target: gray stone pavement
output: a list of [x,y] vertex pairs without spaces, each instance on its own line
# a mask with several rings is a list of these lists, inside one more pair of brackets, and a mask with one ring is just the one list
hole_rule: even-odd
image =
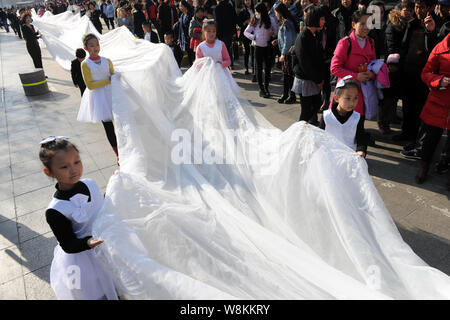
[[[42,50],[44,67],[51,93],[33,98],[24,96],[18,73],[32,69],[32,62],[26,50],[25,42],[1,30],[0,35],[0,228],[0,299],[56,299],[49,284],[50,265],[56,241],[45,220],[44,210],[53,194],[55,182],[45,176],[38,158],[39,141],[50,135],[68,135],[80,149],[85,169],[84,177],[93,178],[104,191],[109,177],[117,168],[114,155],[105,136],[102,126],[97,124],[84,124],[76,121],[80,98],[79,90],[73,86],[69,72],[64,70],[54,61],[46,50]],[[377,148],[369,147],[368,163],[369,171],[378,190],[406,242],[429,264],[450,275],[450,193],[444,188],[445,178],[432,173],[428,182],[421,186],[414,184],[414,175],[418,166],[417,162],[404,159],[398,154],[402,147],[377,134],[375,122],[367,121],[367,127],[377,139]],[[259,98],[257,84],[251,82],[251,76],[245,76],[238,62],[232,74],[243,90],[245,97],[274,125],[284,130],[298,119],[300,111],[299,103],[291,105],[278,104],[277,100],[282,90],[281,73],[275,72],[271,86],[272,99]]]

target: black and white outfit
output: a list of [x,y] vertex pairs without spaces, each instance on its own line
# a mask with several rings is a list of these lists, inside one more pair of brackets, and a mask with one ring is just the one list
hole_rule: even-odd
[[364,129],[364,117],[361,117],[359,113],[355,111],[348,112],[343,116],[338,113],[337,108],[337,104],[334,102],[332,108],[323,112],[323,117],[319,126],[322,129],[330,133],[343,143],[354,150],[359,151],[367,152],[367,146],[368,142],[367,135]]
[[94,255],[94,249],[89,248],[88,241],[91,237],[93,223],[99,211],[103,205],[104,198],[102,192],[94,181],[90,179],[82,179],[70,191],[60,190],[56,183],[56,191],[46,211],[46,219],[59,243],[55,248],[50,273],[50,284],[58,299],[65,300],[117,300],[117,296],[113,281]]
[[323,49],[321,44],[317,40],[314,34],[306,27],[299,35],[296,40],[295,43],[293,59],[295,77],[292,91],[296,93],[300,94],[301,112],[299,121],[310,121],[312,117],[316,115],[321,105],[321,89],[318,85],[324,80],[325,70],[324,72],[325,64],[323,57]]
[[42,63],[42,57],[41,52],[38,41],[39,36],[39,32],[36,32],[33,25],[27,26],[26,24],[22,24],[22,30],[23,38],[25,39],[26,43],[27,50],[31,57],[33,61],[35,68],[43,68]]

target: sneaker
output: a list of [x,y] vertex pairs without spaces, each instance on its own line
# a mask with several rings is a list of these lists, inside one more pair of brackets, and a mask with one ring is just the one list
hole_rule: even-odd
[[296,103],[296,97],[295,95],[291,95],[285,102],[285,104],[292,104]]
[[282,104],[286,102],[287,98],[286,96],[282,96],[276,101],[281,104]]
[[252,79],[252,83],[256,83],[257,82],[257,78],[256,75],[253,75]]
[[251,74],[250,73],[247,69],[245,72],[245,75]]
[[414,150],[404,151],[400,151],[400,154],[404,157],[408,159],[415,159],[420,160],[421,158],[420,153],[416,150],[418,149],[412,149]]
[[447,172],[449,168],[449,164],[447,162],[443,161],[438,161],[440,162],[436,163],[435,172],[439,174],[441,174]]
[[416,143],[414,142],[412,143],[406,144],[403,148],[403,150],[408,151],[415,149],[416,149]]

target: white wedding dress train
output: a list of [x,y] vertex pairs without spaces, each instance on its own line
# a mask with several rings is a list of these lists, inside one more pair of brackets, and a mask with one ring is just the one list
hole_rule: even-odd
[[[126,28],[120,28],[100,36],[101,55],[111,59],[118,74],[112,77],[113,110],[120,155],[120,169],[108,182],[104,207],[94,225],[94,236],[104,238],[104,244],[96,248],[96,253],[115,280],[119,293],[131,299],[450,299],[450,277],[422,261],[402,239],[368,173],[365,160],[324,131],[304,123],[295,123],[284,132],[272,126],[242,98],[222,68],[210,58],[200,59],[182,76],[169,48],[163,44],[156,45],[142,40],[136,40]],[[79,28],[80,38],[87,30],[96,30],[85,18],[66,13],[55,16],[47,15],[33,23],[41,30],[46,47],[62,66],[67,68],[68,47],[73,53],[77,46],[67,34]]]

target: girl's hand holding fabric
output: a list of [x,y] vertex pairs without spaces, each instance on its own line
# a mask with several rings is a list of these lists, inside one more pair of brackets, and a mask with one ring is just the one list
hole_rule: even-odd
[[91,237],[88,241],[88,246],[91,248],[93,248],[103,243],[104,241],[105,240],[99,239],[100,240],[95,240],[92,238]]

